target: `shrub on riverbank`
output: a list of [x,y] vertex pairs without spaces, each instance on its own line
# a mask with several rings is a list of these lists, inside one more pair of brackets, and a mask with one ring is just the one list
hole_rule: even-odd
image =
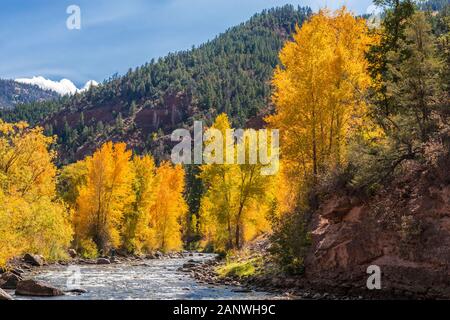
[[263,261],[261,257],[253,258],[248,260],[236,261],[228,261],[226,264],[219,267],[216,270],[220,277],[234,277],[243,278],[248,277],[255,276],[261,272],[261,268]]

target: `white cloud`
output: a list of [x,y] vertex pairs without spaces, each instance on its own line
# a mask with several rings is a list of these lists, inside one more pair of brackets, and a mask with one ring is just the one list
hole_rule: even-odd
[[75,94],[77,92],[82,92],[88,90],[92,86],[96,86],[99,84],[93,80],[88,81],[82,89],[78,89],[73,82],[67,79],[63,79],[59,81],[53,81],[49,79],[45,79],[42,75],[37,77],[16,79],[15,81],[21,83],[36,85],[42,89],[47,90],[51,90],[56,92],[61,95]]

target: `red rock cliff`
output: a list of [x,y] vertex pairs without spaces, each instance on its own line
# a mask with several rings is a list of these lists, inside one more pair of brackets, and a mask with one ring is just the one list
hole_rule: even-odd
[[[369,199],[345,195],[334,196],[324,202],[319,210],[314,213],[311,224],[312,244],[310,252],[306,260],[306,277],[316,289],[342,291],[342,293],[354,293],[361,292],[380,297],[386,297],[390,294],[405,296],[422,296],[430,298],[450,297],[450,156],[433,166],[422,166],[412,162],[406,164],[406,173],[396,180],[388,187]],[[369,265],[378,265],[381,269],[381,291],[375,290],[369,291],[365,285],[369,276],[366,272]]]

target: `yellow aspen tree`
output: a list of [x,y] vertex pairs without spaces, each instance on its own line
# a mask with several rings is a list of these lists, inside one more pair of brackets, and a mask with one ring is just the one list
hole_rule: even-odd
[[134,200],[134,195],[132,191],[133,172],[130,160],[131,156],[131,151],[127,151],[125,143],[116,143],[108,142],[101,147],[93,156],[86,159],[87,173],[88,171],[86,184],[80,187],[79,194],[77,201],[78,211],[75,218],[77,231],[81,233],[81,239],[91,240],[95,243],[98,249],[105,252],[120,245],[120,232],[123,215],[125,210]]
[[270,229],[266,219],[266,215],[270,209],[269,205],[272,199],[271,187],[272,181],[272,177],[263,175],[261,173],[262,166],[259,164],[240,164],[236,172],[237,176],[235,191],[235,199],[236,203],[233,217],[235,225],[234,244],[235,248],[241,249],[245,241],[250,239],[262,231],[267,231]]
[[[236,184],[235,179],[235,174],[236,166],[225,163],[220,164],[206,164],[201,166],[201,172],[200,176],[207,191],[201,201],[200,215],[201,231],[219,250],[231,249],[233,246],[233,239],[234,231],[232,217],[233,207],[233,188]],[[211,128],[219,130],[224,138],[226,135],[226,130],[231,128],[228,118],[226,114],[221,114],[216,119]],[[226,152],[225,142],[223,143],[223,148],[222,152],[224,156]]]
[[59,170],[59,173],[57,177],[57,184],[58,194],[66,204],[70,206],[71,208],[76,209],[77,201],[79,194],[79,190],[81,186],[86,184],[87,176],[88,172],[87,168],[87,164],[85,160],[82,160],[75,163],[67,165]]
[[361,123],[366,109],[363,98],[363,94],[370,84],[370,78],[367,69],[366,53],[373,40],[369,34],[364,19],[357,19],[344,8],[333,13],[322,10],[297,30],[292,41],[286,44],[280,53],[281,66],[275,71],[273,82],[274,89],[273,100],[276,107],[276,113],[266,119],[271,127],[279,129],[281,133],[281,148],[285,170],[300,185],[312,180],[314,182],[318,175],[331,168],[341,166],[345,161],[347,145],[352,132]]
[[5,266],[8,260],[21,253],[25,248],[25,238],[20,234],[18,229],[16,229],[16,226],[20,225],[21,221],[19,213],[16,213],[6,206],[11,206],[13,199],[4,195],[3,190],[0,189],[0,235],[1,233],[0,242],[0,267]]
[[10,258],[25,252],[39,253],[51,260],[63,258],[72,238],[72,230],[69,223],[69,212],[64,204],[56,200],[55,181],[56,168],[53,163],[55,153],[49,150],[54,138],[45,136],[41,127],[30,129],[26,123],[9,124],[4,122],[0,118],[0,256],[0,265],[4,265]]
[[152,214],[152,209],[155,203],[156,197],[156,188],[155,165],[154,159],[150,154],[143,156],[134,156],[132,163],[134,172],[133,189],[135,196],[135,200],[130,204],[130,208],[126,212],[123,221],[123,246],[130,252],[138,252],[147,251],[152,249],[152,242],[153,234],[150,227]]
[[[200,228],[207,241],[212,243],[217,251],[241,248],[245,241],[249,240],[259,233],[271,229],[265,216],[269,211],[272,197],[271,188],[273,177],[262,175],[262,165],[255,163],[250,163],[250,140],[246,139],[245,131],[241,141],[226,141],[231,138],[226,134],[230,127],[228,117],[223,114],[218,116],[212,128],[219,130],[224,138],[223,144],[224,148],[224,158],[227,151],[227,144],[233,145],[232,154],[228,156],[228,162],[219,164],[206,164],[201,167],[201,176],[206,191],[201,201],[200,214]],[[245,163],[239,164],[236,160],[238,147],[245,149],[246,159]],[[259,152],[256,139],[255,151]]]
[[56,168],[52,162],[55,157],[55,153],[49,150],[49,146],[54,142],[54,138],[44,136],[42,128],[38,128],[30,129],[26,123],[9,124],[5,123],[0,120],[0,132],[1,136],[0,147],[0,169],[10,182],[11,191],[30,200],[43,196],[55,196],[55,182]]
[[163,162],[156,170],[156,186],[155,190],[156,198],[151,210],[152,214],[150,223],[153,235],[153,249],[158,249],[166,252],[178,250],[182,248],[182,228],[181,223],[183,218],[187,213],[188,208],[183,196],[185,185],[185,173],[183,168],[179,165],[174,167],[167,162]]

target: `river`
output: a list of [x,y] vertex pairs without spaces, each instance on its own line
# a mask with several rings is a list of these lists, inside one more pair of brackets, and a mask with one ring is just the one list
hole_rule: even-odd
[[[31,276],[38,280],[42,280],[66,291],[68,282],[88,291],[80,295],[69,293],[64,296],[51,298],[57,300],[176,300],[180,299],[193,300],[214,300],[218,299],[225,300],[234,299],[238,300],[253,299],[259,300],[281,298],[269,293],[256,291],[244,292],[243,288],[237,287],[199,283],[188,274],[179,270],[185,263],[192,259],[199,262],[203,262],[209,259],[213,259],[215,255],[203,255],[196,254],[192,256],[183,258],[146,260],[142,261],[107,265],[83,265],[67,267],[63,266],[53,266],[45,267],[34,272]],[[42,299],[40,298],[20,297],[16,296],[15,299]],[[79,279],[78,283],[74,280]]]

